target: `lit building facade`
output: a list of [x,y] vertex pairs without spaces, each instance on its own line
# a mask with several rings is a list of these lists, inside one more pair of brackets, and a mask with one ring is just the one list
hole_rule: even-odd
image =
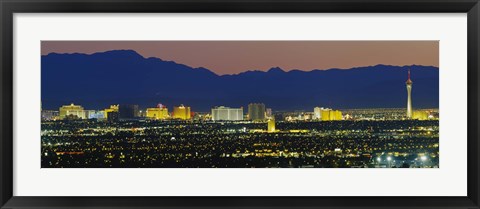
[[335,110],[330,112],[331,116],[330,115],[331,120],[341,120],[343,119],[343,115],[341,111],[339,110]]
[[210,109],[212,110],[212,120],[217,121],[223,121],[221,120],[228,121],[234,121],[243,120],[243,108],[232,108],[221,106]]
[[86,114],[85,112],[87,118],[90,119],[97,119],[101,120],[105,119],[105,115],[104,111],[89,110],[85,110]]
[[175,107],[174,106],[173,113],[173,118],[178,119],[186,120],[191,118],[191,111],[190,107],[189,107],[182,105],[181,106]]
[[85,119],[92,119],[96,113],[96,111],[94,110],[84,110],[85,114]]
[[113,112],[118,112],[119,110],[119,105],[111,105],[110,108],[105,109],[104,112],[104,118],[108,119],[108,113]]
[[160,120],[167,119],[169,116],[168,109],[167,107],[160,104],[156,106],[158,107],[152,108],[147,108],[146,113],[146,117],[151,119]]
[[271,108],[266,108],[266,116],[267,118],[272,117],[273,113]]
[[86,117],[85,112],[83,107],[79,105],[74,105],[73,103],[69,105],[65,105],[59,108],[59,117],[60,119],[64,119],[68,117],[74,117],[80,119],[86,119]]
[[276,131],[275,124],[275,119],[273,118],[271,118],[267,120],[268,129],[266,130],[270,133],[274,132]]
[[331,121],[342,120],[343,116],[341,111],[337,110],[327,109],[322,108],[320,111],[320,116],[322,121]]
[[330,121],[330,112],[333,110],[329,109],[322,109],[320,112],[321,121]]
[[265,120],[266,116],[266,109],[264,104],[262,103],[250,103],[248,106],[248,110],[249,120]]
[[425,111],[420,111],[420,110],[418,111],[413,111],[412,119],[419,120],[428,120],[429,118],[429,112]]
[[410,78],[410,69],[408,72],[408,78],[406,82],[407,94],[407,118],[410,119],[412,119],[413,114],[412,116],[413,111],[412,106],[412,100],[411,96],[412,86],[413,83]]
[[321,114],[323,109],[324,111],[324,108],[322,107],[316,107],[315,106],[314,111],[313,119],[317,120],[321,120],[322,119]]

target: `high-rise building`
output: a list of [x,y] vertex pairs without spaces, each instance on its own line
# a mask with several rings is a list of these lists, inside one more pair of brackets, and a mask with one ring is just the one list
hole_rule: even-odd
[[306,112],[304,113],[303,113],[300,115],[302,120],[308,121],[313,119],[314,117],[314,115],[310,112]]
[[331,120],[342,120],[343,118],[342,112],[339,110],[335,110],[330,113],[334,115],[330,117],[333,119]]
[[191,111],[190,107],[184,106],[185,105],[181,105],[177,107],[174,107],[173,112],[173,118],[177,119],[181,119],[186,120],[191,118]]
[[153,108],[147,108],[146,113],[146,117],[151,119],[160,120],[167,119],[169,116],[168,112],[168,108],[165,106],[161,104],[158,104],[157,107]]
[[264,104],[262,103],[250,103],[248,106],[248,110],[249,120],[265,120],[266,114],[266,109]]
[[146,116],[146,109],[145,111],[140,109],[138,113],[138,117],[145,118]]
[[123,104],[119,105],[119,111],[118,109],[119,114],[119,118],[122,119],[130,119],[138,117],[139,115],[138,105],[126,104]]
[[412,119],[412,102],[411,95],[412,85],[413,83],[410,78],[410,69],[408,72],[408,78],[406,82],[407,94],[407,117],[408,119]]
[[322,121],[330,121],[330,113],[332,110],[333,109],[323,108],[320,111],[321,122]]
[[212,120],[217,121],[225,120],[226,121],[234,121],[243,120],[243,108],[232,108],[221,106],[210,109],[212,112]]
[[86,119],[85,112],[83,107],[79,105],[74,105],[73,103],[69,105],[65,105],[59,108],[59,117],[60,119],[64,119],[68,117],[71,118]]
[[104,110],[104,118],[108,119],[108,113],[113,112],[118,112],[119,110],[119,105],[110,105],[110,107]]
[[267,121],[268,127],[267,131],[270,133],[274,132],[276,131],[275,126],[275,119],[273,118],[269,118]]
[[342,120],[343,116],[341,111],[337,110],[333,110],[328,108],[322,108],[320,111],[321,120],[324,121],[329,121]]
[[270,108],[266,108],[266,117],[268,118],[272,117],[273,113],[272,114],[272,109]]
[[317,120],[321,120],[322,116],[321,118],[321,113],[324,108],[322,107],[315,107],[314,110],[314,114],[313,119]]

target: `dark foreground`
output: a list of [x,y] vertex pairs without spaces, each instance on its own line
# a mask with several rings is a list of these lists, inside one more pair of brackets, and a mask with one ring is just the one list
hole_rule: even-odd
[[377,167],[426,168],[439,167],[439,150],[438,121],[343,121],[321,122],[277,122],[276,126],[277,132],[268,133],[266,123],[235,122],[222,123],[179,121],[141,121],[112,123],[83,120],[85,121],[42,121],[41,168],[210,168],[295,168],[304,167],[327,168],[373,168]]

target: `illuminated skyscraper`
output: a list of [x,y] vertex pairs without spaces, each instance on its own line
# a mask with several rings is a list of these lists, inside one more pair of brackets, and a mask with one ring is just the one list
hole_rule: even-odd
[[186,120],[191,118],[190,107],[187,107],[183,105],[182,105],[178,107],[174,107],[173,112],[173,118]]
[[110,105],[110,108],[105,109],[104,112],[104,118],[107,119],[108,119],[108,113],[113,112],[118,112],[119,110],[119,105]]
[[223,120],[228,121],[232,121],[243,120],[243,108],[232,108],[222,106],[218,107],[212,108],[212,120],[216,121]]
[[75,117],[79,119],[86,119],[85,112],[83,107],[79,105],[74,105],[73,103],[69,105],[65,105],[59,108],[59,117],[60,119],[64,119],[68,116],[73,117]]
[[270,108],[266,108],[266,117],[272,117],[272,109]]
[[337,110],[333,111],[330,113],[334,115],[330,117],[333,119],[331,120],[341,120],[343,119],[343,115],[341,111],[340,110]]
[[276,131],[275,126],[275,119],[273,118],[271,118],[267,120],[268,127],[267,131],[270,133],[274,132]]
[[313,119],[320,120],[321,120],[322,117],[321,116],[322,109],[323,110],[325,109],[322,107],[315,107],[314,110],[314,115]]
[[408,72],[408,78],[406,82],[407,94],[408,98],[407,99],[407,117],[408,119],[412,119],[412,102],[411,95],[412,85],[413,83],[410,78],[410,69]]
[[265,105],[262,103],[250,103],[248,106],[248,111],[249,119],[252,120],[264,120],[265,118],[266,112]]
[[343,114],[342,116],[342,112],[338,110],[334,110],[327,108],[321,108],[320,111],[321,120],[323,121],[327,121],[342,120]]
[[168,111],[167,107],[161,104],[158,104],[156,108],[147,108],[146,113],[146,117],[153,119],[160,120],[165,119],[169,117],[168,112]]
[[332,120],[330,118],[330,113],[332,110],[333,109],[323,108],[320,111],[321,121],[328,121]]

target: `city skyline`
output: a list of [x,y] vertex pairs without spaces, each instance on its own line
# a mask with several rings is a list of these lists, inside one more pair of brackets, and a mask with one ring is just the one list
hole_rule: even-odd
[[344,69],[365,66],[371,66],[379,64],[400,66],[409,65],[439,66],[439,48],[438,41],[42,41],[42,56],[52,53],[81,53],[90,54],[114,50],[134,50],[145,58],[154,57],[169,61],[173,61],[197,68],[201,67],[206,68],[219,75],[236,74],[252,70],[267,71],[273,67],[279,67],[286,71],[296,70],[309,71],[317,69],[324,70],[335,68]]
[[[355,108],[396,108],[404,106],[404,88],[400,84],[405,82],[406,70],[411,70],[415,78],[421,81],[415,87],[416,91],[412,96],[416,106],[423,108],[437,108],[438,102],[439,68],[420,65],[402,66],[379,65],[353,68],[349,70],[336,70],[292,71],[286,72],[279,68],[271,68],[268,72],[250,71],[235,75],[227,75],[219,76],[204,68],[192,68],[182,64],[153,58],[146,59],[133,50],[120,50],[89,55],[77,54],[52,54],[42,57],[42,101],[45,108],[53,108],[74,102],[85,104],[88,108],[99,109],[112,104],[135,103],[142,107],[147,107],[152,104],[163,103],[169,106],[184,104],[195,106],[198,111],[207,111],[213,106],[219,105],[232,106],[245,106],[252,102],[263,102],[269,104],[273,109],[286,111],[307,109],[319,105],[348,109]],[[74,77],[76,81],[88,81],[87,85],[77,85],[77,82],[70,82]],[[389,97],[396,93],[399,97]],[[276,91],[269,91],[273,87]]]
[[[191,107],[182,104],[178,106],[173,106],[173,111],[168,113],[168,107],[160,102],[154,107],[150,106],[141,110],[137,104],[114,104],[104,110],[86,110],[80,105],[72,103],[69,105],[64,105],[59,108],[58,115],[54,116],[55,111],[48,110],[48,114],[44,114],[42,106],[42,120],[87,119],[93,119],[102,120],[106,119],[112,123],[112,116],[116,121],[122,119],[146,118],[156,120],[176,119],[187,120],[193,119],[198,113],[191,111]],[[236,108],[226,107],[222,105],[216,105],[211,108],[211,115],[202,113],[202,119],[217,121],[241,121],[245,119],[253,121],[263,121],[267,119],[269,124],[268,129],[274,130],[275,128],[273,113],[278,113],[278,111],[272,111],[272,108],[268,108],[264,103],[249,103],[247,114],[244,116],[243,106]],[[418,119],[425,120],[435,118],[434,111],[414,110],[412,106],[412,84],[410,68],[408,70],[407,79],[405,83],[407,91],[407,100],[405,116],[395,119],[408,119],[406,120]],[[313,108],[313,112],[302,111],[302,114],[307,113],[303,116],[298,117],[308,120],[313,119],[327,121],[349,119],[354,119],[351,115],[343,116],[341,111],[317,106]]]
[[[107,42],[116,49],[91,54],[77,53],[47,53],[54,49],[52,43],[61,45],[65,51],[78,52],[81,47],[94,52],[103,47],[105,42],[42,42],[41,68],[41,168],[431,168],[439,168],[439,68],[434,57],[438,58],[438,42],[358,41],[271,41],[249,42],[215,41],[195,42],[186,41],[164,42]],[[160,49],[179,54],[175,57],[162,56],[148,57],[146,49]],[[318,69],[332,64],[335,69]],[[336,69],[354,64],[348,69]],[[289,70],[293,66],[302,70]],[[125,46],[133,44],[140,48]],[[170,48],[164,44],[174,44]],[[202,60],[195,64],[192,60]]]

